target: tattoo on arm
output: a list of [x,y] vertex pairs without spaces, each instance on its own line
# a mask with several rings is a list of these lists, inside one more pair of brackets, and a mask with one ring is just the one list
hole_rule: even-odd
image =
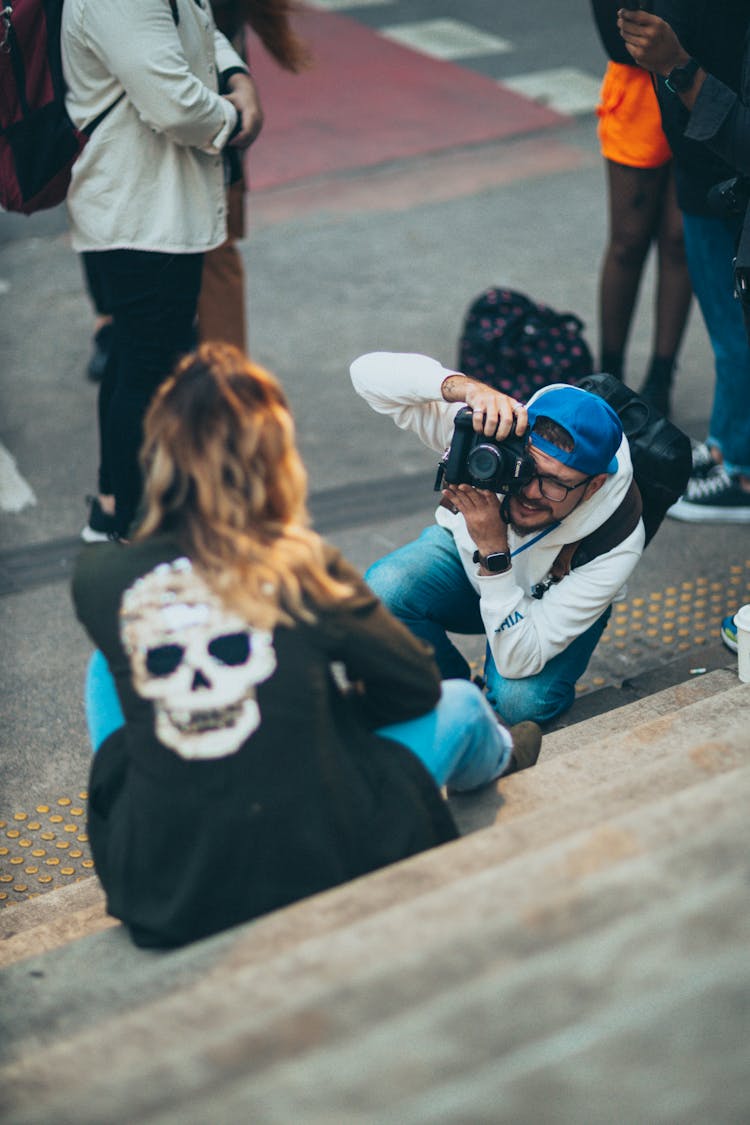
[[441,385],[441,392],[443,399],[449,402],[463,401],[465,390],[465,376],[455,373],[447,376],[443,381]]

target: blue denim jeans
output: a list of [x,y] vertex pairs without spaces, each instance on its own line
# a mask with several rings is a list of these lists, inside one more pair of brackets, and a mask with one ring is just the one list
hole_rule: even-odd
[[[476,686],[463,680],[443,682],[441,699],[433,710],[418,718],[385,726],[377,732],[408,747],[423,763],[439,786],[449,784],[456,791],[473,789],[490,782],[502,774],[509,763],[512,746],[510,733],[497,722],[496,716]],[[124,718],[109,666],[101,652],[97,650],[89,661],[85,689],[85,709],[92,748],[95,753],[106,738],[124,725]]]
[[[479,597],[465,574],[452,534],[436,524],[427,528],[418,539],[394,551],[371,566],[365,574],[366,581],[391,612],[417,636],[432,645],[443,678],[470,678],[469,664],[446,634],[481,635],[485,632],[479,608]],[[509,679],[500,675],[487,645],[484,670],[488,701],[505,723],[512,725],[524,720],[547,722],[568,709],[575,697],[575,684],[584,672],[612,611],[609,607],[602,616],[562,652],[549,661],[539,673],[519,679]]]
[[716,217],[699,216],[683,213],[685,247],[692,284],[706,325],[714,355],[716,380],[707,442],[721,450],[728,473],[750,474],[750,353],[741,304],[734,296],[733,264],[737,231],[735,223]]

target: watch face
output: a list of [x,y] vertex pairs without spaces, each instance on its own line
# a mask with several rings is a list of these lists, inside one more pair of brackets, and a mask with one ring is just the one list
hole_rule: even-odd
[[687,91],[693,83],[698,66],[695,60],[691,60],[683,67],[677,67],[672,70],[666,78],[666,85],[671,91],[680,93]]
[[511,558],[509,553],[504,552],[487,555],[486,568],[493,573],[502,573],[508,570],[511,565]]

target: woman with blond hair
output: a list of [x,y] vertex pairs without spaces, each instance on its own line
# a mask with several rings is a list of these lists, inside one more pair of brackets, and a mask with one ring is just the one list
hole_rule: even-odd
[[90,787],[89,832],[96,868],[107,894],[109,912],[126,922],[137,945],[176,946],[253,917],[455,837],[455,825],[438,787],[471,790],[537,758],[540,734],[531,723],[510,734],[496,719],[477,687],[463,680],[441,684],[430,650],[391,617],[350,565],[310,529],[306,508],[306,475],[295,444],[293,422],[279,382],[232,346],[207,343],[185,359],[158,391],[147,413],[142,457],[145,515],[131,542],[86,545],[78,559],[72,588],[77,612],[98,650],[89,669],[87,709],[94,754]]
[[639,393],[665,416],[670,414],[672,385],[692,300],[692,287],[685,252],[681,213],[677,199],[672,153],[662,127],[661,117],[651,75],[634,64],[617,29],[617,14],[622,5],[620,0],[592,0],[592,9],[603,46],[609,57],[597,108],[599,145],[606,164],[609,232],[599,277],[600,369],[625,380],[625,358],[641,282],[652,245],[656,253],[656,276],[651,356]]

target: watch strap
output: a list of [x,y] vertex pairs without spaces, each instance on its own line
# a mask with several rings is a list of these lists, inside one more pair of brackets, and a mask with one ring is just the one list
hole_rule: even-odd
[[665,78],[665,86],[672,93],[677,94],[686,92],[692,85],[696,74],[701,65],[694,58],[690,58],[687,63],[682,66],[673,68]]
[[512,564],[511,556],[509,551],[499,552],[492,552],[484,557],[477,548],[473,555],[473,562],[480,565],[491,573],[503,573],[510,569]]

